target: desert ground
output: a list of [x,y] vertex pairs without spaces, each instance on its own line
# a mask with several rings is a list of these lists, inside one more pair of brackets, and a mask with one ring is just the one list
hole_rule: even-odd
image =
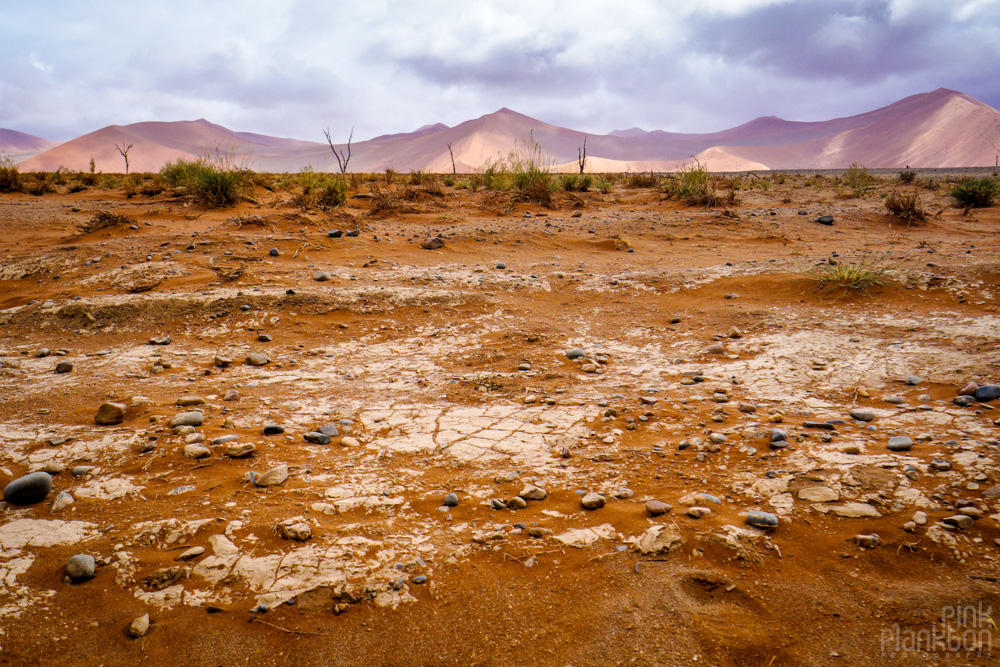
[[[77,187],[63,174],[32,176],[36,191],[0,194],[0,488],[33,472],[51,475],[52,489],[37,503],[0,505],[0,660],[5,665],[612,665],[992,665],[1000,660],[1000,413],[995,402],[958,396],[965,386],[1000,382],[1000,208],[958,209],[948,196],[955,172],[918,170],[912,184],[887,169],[854,192],[837,172],[728,174],[714,177],[725,203],[691,204],[668,194],[669,176],[619,177],[584,192],[557,190],[546,203],[509,192],[464,188],[466,177],[395,174],[349,178],[344,205],[323,206],[304,175],[260,177],[239,204],[213,208],[143,175]],[[882,279],[862,291],[818,283],[817,275],[872,262]],[[887,214],[882,198],[893,191],[919,194],[927,219],[904,221]]]

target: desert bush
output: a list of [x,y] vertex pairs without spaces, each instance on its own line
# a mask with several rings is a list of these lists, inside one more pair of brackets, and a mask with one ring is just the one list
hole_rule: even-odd
[[904,170],[899,173],[898,178],[898,182],[906,184],[911,184],[915,182],[916,176],[916,172],[909,170]]
[[845,293],[865,293],[871,288],[882,284],[887,273],[896,268],[899,264],[893,262],[889,252],[864,251],[854,260],[842,259],[835,262],[826,262],[815,266],[804,272],[808,278],[814,282],[819,290],[839,290]]
[[41,196],[55,191],[55,189],[51,181],[49,181],[47,175],[41,172],[34,172],[31,178],[24,178],[22,181],[22,190],[27,193],[36,196]]
[[477,181],[487,190],[496,191],[516,190],[521,199],[538,203],[548,207],[552,207],[552,194],[557,185],[551,174],[552,160],[544,155],[541,147],[531,136],[529,141],[518,145],[506,157],[502,156],[487,160],[477,171],[475,175]]
[[339,179],[333,179],[325,184],[319,192],[316,199],[316,205],[321,209],[326,210],[342,206],[347,202],[347,188],[343,181]]
[[589,174],[578,175],[574,174],[565,174],[559,177],[559,184],[562,189],[568,192],[587,192],[593,184],[593,177]]
[[915,190],[910,194],[902,194],[894,190],[884,199],[884,207],[890,215],[906,223],[912,223],[918,221],[922,221],[926,219],[926,212],[924,209],[917,190]]
[[990,178],[980,178],[961,181],[952,188],[951,195],[957,206],[967,209],[988,207],[993,205],[1000,191],[1000,183]]
[[608,194],[612,191],[613,185],[613,181],[602,175],[597,178],[596,183],[596,189],[603,194]]
[[629,172],[625,174],[625,179],[624,183],[625,187],[632,189],[651,188],[656,188],[660,186],[661,182],[660,176],[651,171],[647,172]]
[[456,178],[452,175],[446,175],[443,179],[444,185],[448,187],[455,187],[456,183]]
[[[668,196],[682,201],[685,205],[711,207],[718,206],[722,201],[716,191],[715,183],[708,171],[701,166],[696,164],[682,169],[676,174],[676,178],[671,180],[665,187],[665,191]],[[735,204],[735,192],[730,190],[730,198]]]
[[160,174],[168,186],[185,188],[197,203],[210,207],[225,207],[234,205],[240,201],[253,183],[253,173],[248,169],[231,167],[204,159],[191,161],[179,159],[174,162],[169,162],[161,169]]
[[851,190],[853,197],[858,198],[862,197],[867,191],[872,182],[872,177],[865,167],[856,162],[851,164],[844,174],[841,179],[842,183]]
[[0,192],[19,192],[22,188],[22,182],[21,175],[17,166],[7,155],[0,156]]

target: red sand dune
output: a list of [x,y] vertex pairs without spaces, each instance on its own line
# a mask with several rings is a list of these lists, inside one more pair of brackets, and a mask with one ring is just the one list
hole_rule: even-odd
[[[773,116],[760,118],[730,129],[708,134],[686,134],[634,129],[596,136],[551,125],[505,108],[450,128],[442,124],[428,125],[410,133],[385,135],[352,144],[351,171],[377,172],[390,168],[403,172],[414,170],[449,172],[452,168],[450,144],[457,172],[471,172],[493,158],[531,151],[532,141],[541,147],[544,160],[559,171],[575,171],[578,151],[586,136],[590,171],[674,170],[697,159],[712,170],[842,168],[856,162],[871,168],[993,166],[1000,148],[1000,112],[966,95],[942,88],[929,93],[911,96],[886,107],[855,116],[815,122],[788,121]],[[126,126],[111,126],[54,147],[21,163],[22,170],[87,169],[92,157],[99,171],[124,171],[124,162],[114,145],[134,144],[129,154],[132,171],[156,171],[168,160],[222,155],[261,171],[337,170],[330,148],[322,141],[303,141],[232,131],[202,119],[196,121],[139,123]]]

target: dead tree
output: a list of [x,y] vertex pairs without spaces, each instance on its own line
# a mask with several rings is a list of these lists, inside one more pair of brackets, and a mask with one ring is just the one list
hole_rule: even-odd
[[128,153],[133,146],[133,144],[129,144],[123,148],[116,143],[115,146],[116,148],[123,157],[125,162],[125,174],[127,175],[129,172],[129,162]]
[[452,166],[453,170],[453,175],[457,173],[456,170],[455,162],[451,144],[449,142],[447,145],[451,159]]
[[584,171],[587,157],[586,146],[586,137],[585,135],[582,149],[578,148],[578,157],[579,173],[583,175]]
[[326,138],[334,155],[337,160],[341,173],[345,175],[351,155],[351,144],[353,137],[354,126],[352,129],[347,144],[346,152],[337,150],[332,141],[330,132],[328,127],[324,132]]

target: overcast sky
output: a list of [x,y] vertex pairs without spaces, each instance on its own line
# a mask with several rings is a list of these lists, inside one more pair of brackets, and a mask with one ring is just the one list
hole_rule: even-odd
[[799,0],[675,0],[444,2],[418,0],[346,2],[241,0],[91,1],[0,0],[0,126],[61,141],[109,125],[151,120],[188,120],[202,117],[236,130],[322,141],[322,127],[343,138],[354,124],[357,139],[414,129],[431,122],[454,124],[506,107],[551,123],[598,134],[631,127],[689,132],[715,131],[770,114],[793,120],[820,120],[867,111],[916,93],[947,86],[1000,108],[1000,0]]

